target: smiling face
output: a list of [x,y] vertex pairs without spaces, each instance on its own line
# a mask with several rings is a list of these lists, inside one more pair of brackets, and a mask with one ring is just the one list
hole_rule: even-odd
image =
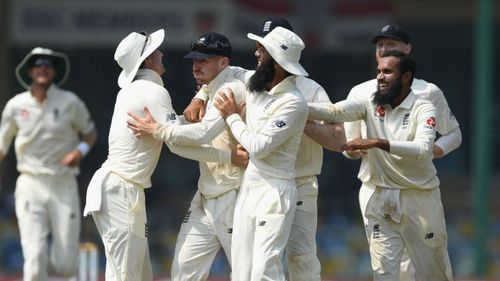
[[207,84],[215,78],[228,64],[228,58],[220,56],[216,56],[203,59],[193,59],[192,70],[193,75],[198,84]]
[[399,69],[399,59],[392,56],[385,57],[379,58],[378,62],[377,71],[377,91],[374,96],[374,102],[378,105],[383,105],[392,103],[393,101],[401,95],[403,85],[402,76]]

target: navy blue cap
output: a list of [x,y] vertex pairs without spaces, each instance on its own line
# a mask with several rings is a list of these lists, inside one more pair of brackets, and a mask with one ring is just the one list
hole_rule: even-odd
[[191,43],[191,51],[183,57],[189,59],[203,59],[218,56],[230,57],[232,50],[231,44],[227,38],[223,35],[215,32],[210,32],[203,35],[194,42]]
[[280,17],[274,16],[272,16],[263,21],[261,25],[260,25],[256,34],[257,35],[261,37],[265,37],[268,33],[278,26],[282,27],[291,31],[293,31],[293,29],[291,25],[286,19]]
[[34,57],[31,64],[32,67],[44,66],[53,67],[54,65],[51,58],[50,58],[46,56],[37,56],[39,57]]
[[391,25],[385,25],[380,31],[371,41],[372,43],[376,44],[379,39],[384,38],[390,38],[401,41],[407,44],[411,43],[409,35],[399,26],[394,24],[389,24]]

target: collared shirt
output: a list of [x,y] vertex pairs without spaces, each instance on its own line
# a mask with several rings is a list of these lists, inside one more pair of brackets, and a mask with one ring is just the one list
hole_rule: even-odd
[[[171,151],[182,156],[190,159],[199,161],[200,175],[198,183],[198,189],[206,198],[213,198],[221,195],[240,186],[243,172],[244,170],[231,164],[231,149],[237,145],[237,142],[232,135],[227,124],[219,130],[212,133],[217,135],[214,139],[209,142],[207,146],[178,146],[184,143],[175,137],[182,138],[182,134],[187,132],[176,133],[173,128],[173,138],[171,142],[167,143]],[[207,111],[207,115],[216,115],[210,111],[218,111],[213,105],[215,95],[220,91],[226,88],[231,88],[234,94],[237,103],[244,101],[245,89],[245,85],[240,81],[234,78],[228,68],[224,68],[209,84],[204,86],[202,90],[208,95]]]
[[[300,177],[316,175],[320,174],[323,162],[323,149],[321,145],[304,134],[302,138],[297,156],[296,165],[296,177]],[[296,87],[307,102],[322,103],[332,103],[323,87],[313,80],[303,76],[296,76]],[[232,67],[231,68],[232,73],[239,79],[246,83],[254,73],[254,71],[250,71],[239,67]],[[195,97],[203,99],[202,95]]]
[[417,189],[432,189],[439,186],[439,180],[436,175],[436,170],[433,163],[432,147],[434,143],[436,128],[435,118],[436,112],[431,102],[417,97],[412,91],[399,106],[393,108],[389,106],[375,106],[370,99],[344,100],[333,105],[325,104],[310,104],[310,118],[334,122],[362,120],[366,123],[366,138],[377,138],[389,140],[390,146],[390,153],[378,148],[368,149],[365,157],[369,168],[364,180],[375,186],[398,189],[412,188]]
[[[414,79],[411,87],[414,94],[432,102],[436,109],[436,129],[439,134],[445,135],[458,128],[459,126],[458,122],[450,109],[442,91],[437,86],[422,79]],[[375,91],[377,90],[377,83],[376,79],[373,79],[352,87],[347,99],[370,99]],[[360,121],[348,122],[344,123],[345,132],[347,140],[351,140],[357,138],[365,138],[366,134],[366,125],[361,119]],[[358,177],[362,182],[366,182],[368,180],[370,168],[369,167],[369,162],[364,158],[362,157]],[[448,152],[452,150],[452,147],[441,147],[443,150]]]
[[118,93],[115,105],[108,139],[109,147],[108,157],[103,166],[104,167],[125,179],[138,184],[146,189],[151,186],[150,178],[157,164],[163,144],[162,142],[151,137],[147,137],[137,138],[133,133],[126,125],[126,121],[130,118],[127,113],[131,112],[142,117],[145,106],[149,109],[154,119],[158,121],[163,120],[170,122],[176,122],[175,112],[171,104],[171,99],[168,92],[163,86],[163,82],[160,76],[154,71],[147,69],[140,69],[137,74],[135,80],[131,84],[124,88]]
[[252,93],[247,94],[246,125],[238,114],[229,115],[226,121],[229,125],[234,136],[245,148],[251,157],[245,173],[244,180],[245,184],[273,179],[293,180],[296,176],[295,169],[295,163],[307,116],[307,105],[304,99],[296,87],[296,76],[290,76],[279,83],[268,92]]
[[79,141],[79,133],[86,134],[91,132],[95,126],[85,105],[75,93],[60,88],[52,84],[48,90],[46,99],[40,104],[29,91],[22,92],[10,99],[4,109],[0,129],[0,150],[6,154],[15,136],[15,149],[17,160],[17,168],[20,173],[28,173],[34,175],[62,175],[71,174],[76,175],[79,171],[78,167],[71,167],[60,164],[64,155],[75,149]]

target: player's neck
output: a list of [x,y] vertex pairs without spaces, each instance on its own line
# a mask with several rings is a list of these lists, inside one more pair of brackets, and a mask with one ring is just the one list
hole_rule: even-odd
[[48,87],[49,89],[50,85],[47,86],[33,83],[30,88],[31,95],[40,103],[42,103],[47,97]]

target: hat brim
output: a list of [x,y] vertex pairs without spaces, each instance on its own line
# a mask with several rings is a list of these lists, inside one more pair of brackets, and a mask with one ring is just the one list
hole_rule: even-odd
[[45,49],[38,47],[27,54],[19,64],[16,68],[15,73],[17,79],[24,89],[28,89],[32,83],[32,79],[28,73],[28,69],[32,66],[32,62],[37,58],[42,56],[45,57],[50,57],[56,70],[55,76],[53,80],[53,83],[59,86],[63,84],[66,80],[70,70],[70,65],[68,57],[62,53],[51,51],[50,53]]
[[301,66],[299,62],[295,62],[286,60],[283,56],[279,55],[281,52],[277,47],[267,42],[264,37],[259,36],[252,33],[247,33],[247,37],[258,42],[264,46],[274,60],[284,69],[289,73],[301,76],[308,76],[307,71]]
[[121,89],[127,86],[132,82],[136,75],[140,66],[144,60],[152,54],[164,41],[165,33],[163,29],[161,29],[155,32],[154,32],[149,35],[151,39],[147,42],[143,53],[137,62],[134,66],[129,72],[122,70],[118,78],[118,84]]
[[196,51],[191,51],[182,58],[189,59],[205,59],[213,57],[218,56],[217,54],[209,54]]
[[369,42],[375,44],[382,38],[388,38],[403,42],[404,43],[406,44],[411,43],[398,36],[386,34],[380,34],[376,36]]

